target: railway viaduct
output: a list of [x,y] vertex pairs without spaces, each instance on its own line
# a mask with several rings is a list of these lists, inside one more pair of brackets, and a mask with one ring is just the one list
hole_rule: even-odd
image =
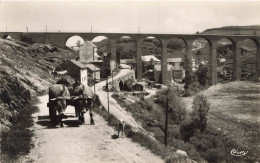
[[154,37],[158,39],[161,43],[162,53],[161,61],[162,79],[162,83],[166,84],[169,82],[169,78],[167,75],[167,45],[171,38],[179,38],[183,40],[185,44],[186,48],[186,52],[187,56],[191,59],[192,55],[192,44],[195,39],[202,38],[207,40],[210,46],[210,53],[211,77],[211,81],[213,85],[217,83],[217,45],[218,41],[224,38],[229,40],[233,43],[234,47],[233,74],[233,80],[240,80],[241,76],[241,41],[248,39],[253,40],[256,45],[257,49],[256,62],[256,78],[259,78],[260,74],[260,35],[222,35],[200,34],[164,34],[126,33],[60,33],[51,33],[29,32],[25,33],[21,32],[0,32],[1,37],[6,34],[11,36],[11,38],[16,39],[20,39],[21,35],[32,39],[33,42],[42,43],[50,43],[59,47],[65,47],[66,41],[72,36],[76,35],[81,37],[86,40],[92,40],[98,36],[104,36],[108,38],[111,42],[111,55],[113,60],[117,59],[116,58],[116,41],[121,38],[125,36],[131,37],[136,43],[137,51],[136,61],[137,63],[137,79],[140,80],[142,79],[142,62],[141,58],[142,54],[142,43],[145,38],[150,37]]

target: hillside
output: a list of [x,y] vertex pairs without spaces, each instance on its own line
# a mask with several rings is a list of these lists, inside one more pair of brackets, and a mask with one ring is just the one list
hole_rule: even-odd
[[227,26],[218,28],[214,28],[208,29],[200,33],[203,34],[208,34],[225,35],[260,35],[260,25],[254,25],[250,26]]
[[1,138],[1,151],[5,151],[1,155],[1,160],[5,155],[3,154],[10,154],[13,156],[25,153],[30,149],[30,139],[32,132],[28,128],[31,124],[31,112],[37,111],[32,106],[32,100],[35,96],[46,92],[51,84],[56,83],[50,73],[59,63],[66,59],[76,57],[71,51],[65,49],[61,49],[50,44],[27,44],[18,40],[10,40],[0,39],[0,100],[1,122],[1,130],[0,134]]

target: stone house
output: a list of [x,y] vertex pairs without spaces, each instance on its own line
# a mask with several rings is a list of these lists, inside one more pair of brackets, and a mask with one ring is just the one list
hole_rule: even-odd
[[80,46],[79,53],[79,62],[84,63],[88,63],[99,59],[100,57],[97,53],[97,46],[91,42],[90,41],[86,41]]
[[67,70],[67,74],[72,77],[76,79],[79,79],[80,81],[83,85],[87,85],[88,83],[88,75],[87,66],[74,59],[70,60],[68,60],[59,65],[56,69],[57,71],[62,70]]
[[[168,76],[170,79],[170,81],[175,80],[180,80],[184,79],[185,75],[185,71],[181,64],[182,62],[182,58],[167,58],[167,70]],[[161,80],[161,62],[156,62],[154,66],[154,77],[155,81],[160,82]]]
[[101,79],[100,70],[101,72],[100,68],[99,68],[93,64],[85,64],[87,68],[88,72],[88,80],[92,80],[96,79],[96,80],[98,83]]

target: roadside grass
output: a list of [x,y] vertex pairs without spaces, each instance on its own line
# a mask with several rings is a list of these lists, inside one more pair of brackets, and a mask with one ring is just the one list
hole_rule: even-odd
[[37,101],[35,97],[34,102],[34,103],[30,102],[17,110],[17,114],[13,115],[12,118],[8,121],[10,121],[12,125],[9,130],[8,130],[2,134],[1,147],[2,154],[1,155],[1,161],[6,162],[4,161],[11,160],[15,160],[21,155],[25,155],[29,153],[31,148],[33,148],[32,135],[33,137],[33,131],[28,128],[33,125],[33,121],[31,115],[36,112],[38,111],[38,107],[32,105]]
[[[125,132],[124,134],[134,142],[135,142],[149,149],[153,153],[161,157],[168,163],[191,162],[188,157],[181,155],[175,153],[176,149],[172,147],[166,147],[161,143],[156,140],[155,140],[147,134],[142,133],[133,131],[131,127],[131,126],[126,124],[125,128]],[[103,117],[108,123],[108,125],[112,127],[116,130],[117,130],[118,123],[118,119],[113,115],[108,113],[103,107],[101,109],[96,107],[94,110],[94,112],[95,112]]]

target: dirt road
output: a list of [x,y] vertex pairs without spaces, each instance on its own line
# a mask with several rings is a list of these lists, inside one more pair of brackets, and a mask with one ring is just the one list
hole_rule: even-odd
[[[110,96],[114,93],[110,92],[109,95],[109,109],[110,113],[117,117],[119,119],[123,119],[127,124],[131,125],[134,130],[136,131],[140,131],[145,132],[145,131],[133,118],[130,113],[124,110],[124,108],[121,108],[115,99],[114,99]],[[101,81],[101,82],[96,84],[95,89],[95,93],[98,94],[102,104],[105,108],[107,111],[108,109],[108,105],[107,92],[103,91],[102,88],[102,87],[106,85],[106,81]],[[128,69],[120,69],[119,73],[113,78],[115,79],[121,77],[121,76],[126,74],[130,71],[132,70]],[[111,79],[109,79],[109,82],[113,80]],[[125,65],[121,65],[122,67]],[[94,92],[93,88],[92,86],[92,89]]]
[[[102,117],[98,115],[94,115],[96,125],[89,125],[89,115],[85,113],[86,124],[80,125],[78,121],[75,117],[69,117],[68,119],[64,119],[64,128],[51,126],[48,117],[48,109],[46,106],[48,99],[48,95],[39,97],[40,101],[38,105],[40,111],[33,115],[35,123],[32,128],[36,134],[33,138],[35,148],[32,149],[30,154],[24,158],[23,162],[56,163],[62,162],[63,163],[99,162],[164,162],[161,158],[153,155],[150,151],[133,142],[129,139],[125,137],[122,137],[115,139],[111,137],[117,133],[113,128],[109,127]],[[74,114],[74,108],[69,106],[66,110],[65,114],[67,115]]]

